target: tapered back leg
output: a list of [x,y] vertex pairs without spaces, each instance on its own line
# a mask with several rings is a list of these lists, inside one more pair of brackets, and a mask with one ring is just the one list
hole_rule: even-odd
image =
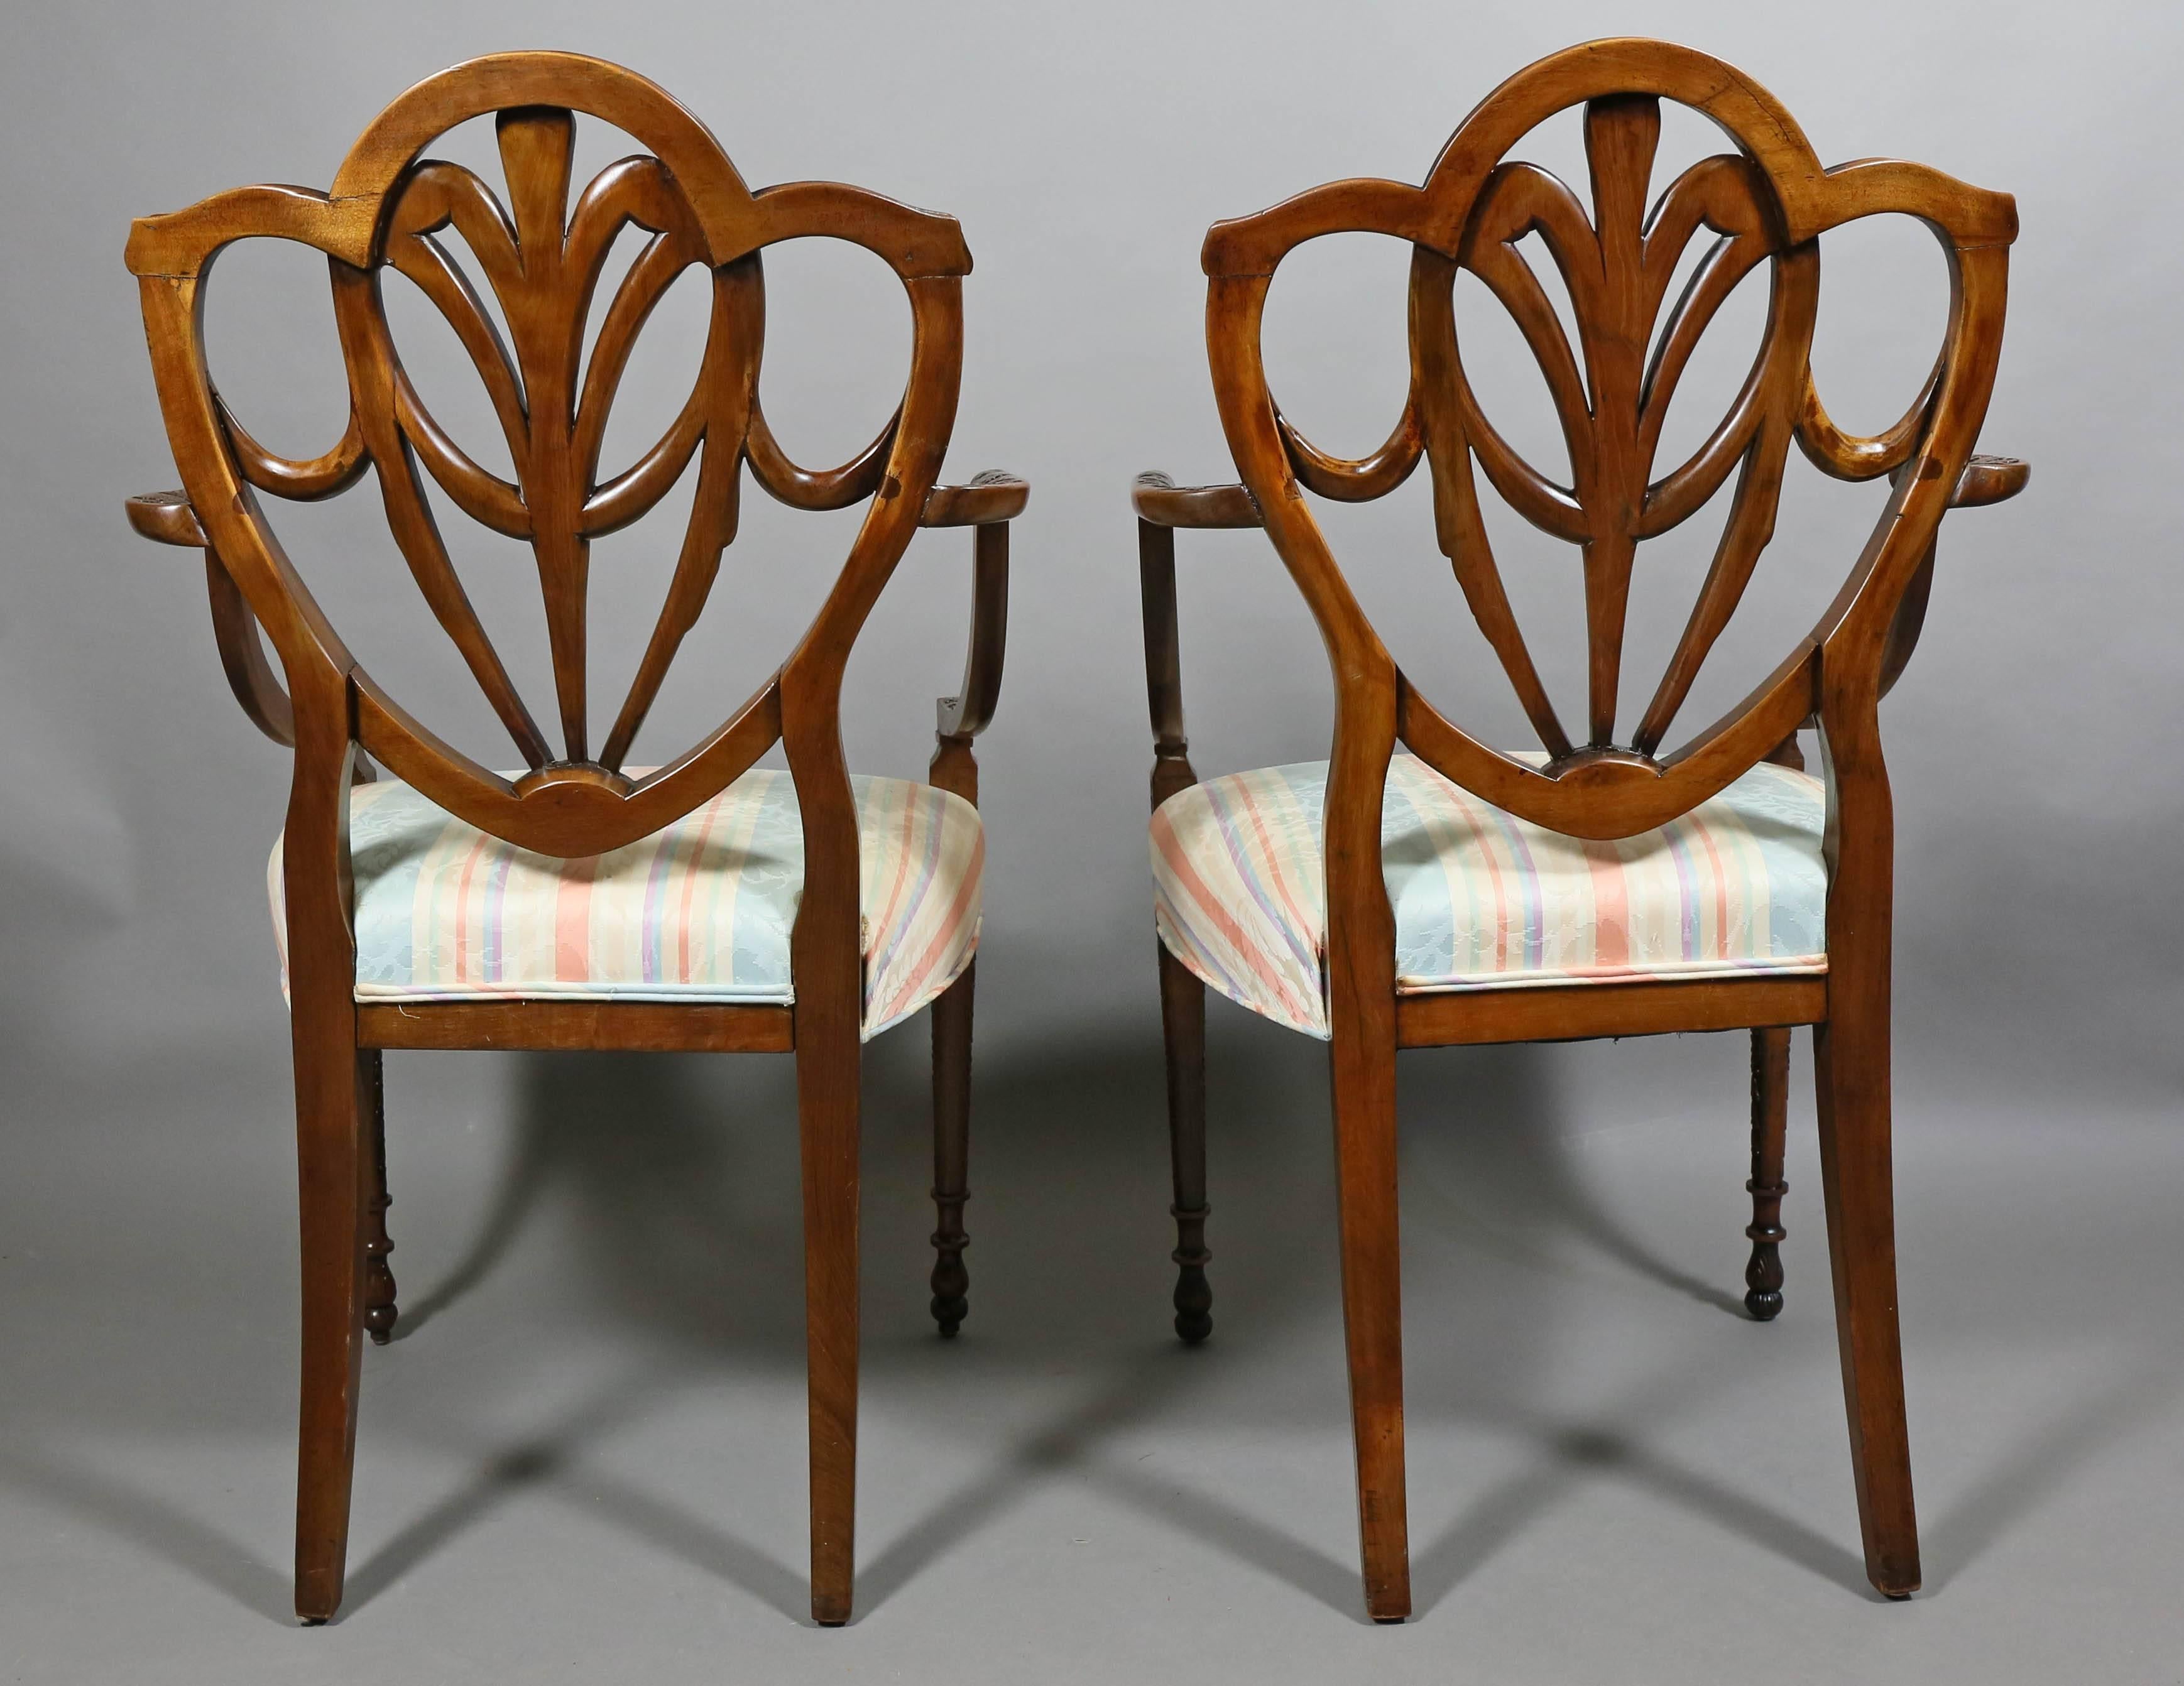
[[1920,1585],[1921,1573],[1909,1459],[1899,1330],[1892,1179],[1892,798],[1880,746],[1875,688],[1847,676],[1825,695],[1821,746],[1830,766],[1837,804],[1829,832],[1829,1016],[1814,1031],[1818,1132],[1843,1382],[1867,1573],[1875,1589],[1892,1598],[1907,1595]]
[[859,1318],[859,1040],[854,1015],[799,1012],[797,1057],[805,1249],[812,1615],[823,1626],[845,1623],[852,1608],[860,1322]]
[[1393,1044],[1369,1048],[1338,1032],[1331,1049],[1343,1303],[1356,1454],[1364,1590],[1368,1613],[1377,1622],[1401,1621],[1411,1612],[1407,1546],[1394,1053]]
[[297,1615],[306,1622],[323,1622],[335,1614],[343,1596],[361,1366],[365,1257],[362,1221],[369,1171],[364,1127],[369,1102],[367,1071],[354,1043],[353,1015],[310,1008],[298,997],[293,1016],[302,1266],[301,1375],[294,1593]]
[[1819,1148],[1838,1333],[1853,1467],[1867,1572],[1875,1589],[1893,1598],[1918,1589],[1921,1574],[1910,1465],[1900,1343],[1895,1250],[1886,1019],[1860,1013],[1815,1028]]

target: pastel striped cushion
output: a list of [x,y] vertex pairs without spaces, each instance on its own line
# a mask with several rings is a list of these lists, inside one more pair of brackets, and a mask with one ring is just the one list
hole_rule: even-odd
[[[1396,920],[1397,990],[1407,993],[1627,979],[1825,971],[1824,786],[1808,775],[1764,762],[1669,826],[1618,842],[1585,842],[1523,821],[1460,788],[1411,755],[1392,760],[1382,812],[1384,876]],[[1321,835],[1327,765],[1323,762],[1251,771],[1208,781],[1172,796],[1150,822],[1156,922],[1162,942],[1208,985],[1267,1017],[1324,1038],[1329,1034],[1324,994],[1324,890]]]
[[[351,792],[350,837],[356,893],[357,999],[453,1000],[526,997],[788,1003],[794,999],[788,943],[802,889],[803,845],[797,797],[788,773],[755,768],[700,808],[643,841],[599,857],[566,860],[527,853],[454,818],[410,786],[386,780]],[[937,997],[970,963],[979,932],[983,841],[977,810],[959,798],[926,785],[876,776],[851,779],[859,814],[865,972],[864,1034],[875,1035]],[[269,886],[287,985],[281,847],[276,843],[269,868]]]

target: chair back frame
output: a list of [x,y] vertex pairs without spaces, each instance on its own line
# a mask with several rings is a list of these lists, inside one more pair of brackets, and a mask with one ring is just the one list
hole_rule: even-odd
[[[292,696],[268,708],[297,755],[287,836],[292,920],[337,886],[347,925],[346,793],[359,750],[461,819],[526,849],[564,858],[596,855],[640,839],[702,804],[783,742],[803,814],[807,892],[795,946],[804,960],[815,922],[856,975],[857,826],[838,730],[841,677],[853,640],[914,532],[946,451],[961,373],[961,281],[971,263],[957,223],[839,183],[802,182],[751,192],[706,128],[656,85],[618,66],[566,53],[517,53],[466,62],[417,84],[371,123],[341,165],[330,193],[282,186],[242,188],[134,225],[128,247],[173,453],[210,557],[274,644]],[[838,469],[813,472],[790,461],[774,439],[757,399],[766,246],[806,236],[844,239],[878,254],[901,280],[913,317],[910,374],[900,408],[872,443]],[[738,480],[744,464],[775,497],[807,510],[868,504],[864,520],[828,595],[787,661],[705,739],[655,771],[632,779],[621,766],[680,643],[704,606],[735,527]],[[320,609],[267,520],[259,496],[316,500],[345,490],[375,472],[391,531],[426,598],[513,739],[529,771],[510,781],[444,742],[372,680]],[[343,437],[320,458],[287,459],[254,440],[223,405],[206,360],[203,307],[214,259],[230,243],[254,236],[297,241],[327,255],[351,406]],[[698,487],[665,604],[624,703],[596,757],[588,749],[585,615],[590,541],[645,515],[696,458]],[[426,475],[450,504],[492,530],[531,543],[544,599],[562,744],[557,755],[510,679],[452,567],[424,490]],[[704,358],[689,398],[664,437],[622,474],[599,476],[604,424],[632,343],[667,285],[692,264],[710,270],[712,303]],[[478,465],[426,411],[394,349],[381,292],[389,268],[413,280],[457,332],[491,398],[516,469],[513,483]],[[510,209],[467,169],[424,155],[454,125],[494,115]],[[609,166],[569,204],[574,120],[579,112],[623,130],[649,151]],[[614,236],[632,224],[650,237],[607,304],[579,384],[584,328]],[[510,325],[506,342],[443,235],[460,234]]]
[[[1875,159],[1826,170],[1780,103],[1728,64],[1658,41],[1607,40],[1554,54],[1502,83],[1463,120],[1421,187],[1373,179],[1340,181],[1211,229],[1204,246],[1209,353],[1222,420],[1240,477],[1319,626],[1334,671],[1335,722],[1325,818],[1331,972],[1349,949],[1382,994],[1392,976],[1392,923],[1381,881],[1379,830],[1385,769],[1399,741],[1457,784],[1520,817],[1568,835],[1608,840],[1659,827],[1714,795],[1811,721],[1819,726],[1829,787],[1830,876],[1885,873],[1890,824],[1875,714],[1892,625],[1970,458],[1995,379],[2014,202],[1918,164]],[[1320,452],[1288,421],[1269,389],[1260,347],[1264,302],[1281,259],[1304,241],[1341,231],[1382,232],[1412,242],[1410,392],[1393,434],[1369,457],[1345,461]],[[1399,670],[1358,603],[1302,492],[1357,502],[1392,491],[1423,460],[1431,465],[1438,541],[1549,754],[1536,768],[1483,744],[1439,713]],[[1845,434],[1820,403],[1809,365],[1821,233],[1883,212],[1916,216],[1936,236],[1950,268],[1947,331],[1931,377],[1897,423],[1870,438]],[[1825,473],[1847,481],[1892,476],[1889,499],[1842,587],[1813,630],[1741,703],[1669,755],[1658,754],[1670,723],[1771,536],[1786,452],[1792,437]],[[1532,525],[1583,548],[1588,646],[1587,731],[1576,743],[1554,714],[1516,624],[1480,519],[1472,463]],[[1720,543],[1669,667],[1629,743],[1614,739],[1624,623],[1635,546],[1689,518],[1735,468],[1740,476]],[[1560,486],[1525,461],[1487,423],[1464,376],[1452,300],[1457,270],[1470,269],[1512,313],[1546,376],[1569,453],[1574,485]],[[1667,405],[1693,347],[1737,280],[1763,260],[1773,270],[1765,339],[1730,410],[1686,463],[1656,478],[1652,461]],[[1663,98],[1702,112],[1736,147],[1689,170],[1643,214]],[[1505,159],[1526,133],[1558,111],[1582,105],[1594,213],[1544,170]],[[1537,231],[1568,284],[1580,336],[1574,354],[1517,241]],[[1679,256],[1702,226],[1717,236],[1656,341],[1652,331]]]

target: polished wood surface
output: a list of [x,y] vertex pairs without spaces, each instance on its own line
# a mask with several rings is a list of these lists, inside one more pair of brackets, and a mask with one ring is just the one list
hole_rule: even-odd
[[[284,855],[304,1261],[296,1587],[298,1615],[323,1622],[342,1600],[361,1334],[393,1335],[381,1049],[463,1048],[793,1052],[797,1062],[803,1167],[815,1619],[840,1623],[851,1610],[858,1337],[858,1103],[862,977],[856,815],[839,737],[841,676],[861,627],[919,526],[972,526],[976,576],[970,660],[961,697],[944,700],[935,782],[976,796],[970,743],[994,711],[1006,615],[1007,522],[1025,507],[1025,482],[999,472],[938,486],[961,379],[961,284],[971,259],[955,220],[827,181],[750,190],[705,127],[653,83],[612,64],[565,53],[515,53],[473,60],[419,82],[369,125],[325,193],[285,186],[244,187],[134,225],[129,242],[161,405],[183,489],[130,499],[128,520],[147,538],[203,551],[221,665],[248,719],[295,754]],[[357,1002],[346,793],[378,764],[458,817],[521,849],[565,858],[595,856],[646,837],[716,796],[778,742],[796,787],[805,841],[804,893],[792,940],[794,1006],[593,1001]],[[837,468],[807,470],[781,450],[758,401],[766,247],[811,236],[848,241],[889,266],[911,303],[912,354],[900,405],[871,444]],[[736,525],[743,473],[798,509],[866,509],[826,599],[787,660],[702,739],[639,776],[623,768],[670,667],[712,593]],[[266,518],[266,500],[330,498],[372,479],[395,550],[527,770],[505,777],[444,741],[373,680],[311,594]],[[217,254],[252,236],[302,242],[326,258],[351,405],[342,436],[316,457],[287,457],[253,437],[220,398],[207,363],[202,309]],[[694,467],[694,484],[664,602],[632,680],[610,720],[593,721],[588,622],[593,542],[648,516]],[[658,440],[616,471],[603,462],[616,392],[646,321],[674,280],[694,267],[711,283],[706,340],[688,398]],[[521,693],[448,557],[435,505],[529,545],[544,616],[553,697],[542,711]],[[515,478],[486,469],[428,409],[397,349],[381,295],[389,270],[413,282],[452,330],[488,399]],[[967,975],[936,1015],[936,1153],[961,1183],[972,989]],[[492,119],[505,192],[426,149],[471,118]],[[597,120],[640,147],[581,185],[572,173],[577,126]],[[634,228],[635,259],[609,283],[609,249]]]
[[[1787,111],[1748,77],[1706,55],[1658,42],[1611,39],[1558,53],[1502,83],[1465,119],[1422,184],[1342,181],[1211,229],[1203,248],[1209,362],[1238,483],[1184,488],[1165,475],[1140,476],[1135,487],[1156,803],[1192,782],[1182,724],[1173,528],[1262,526],[1321,629],[1334,682],[1334,716],[1323,834],[1339,1215],[1367,1609],[1380,1621],[1407,1614],[1395,1125],[1395,1053],[1402,1046],[1754,1028],[1753,1315],[1779,1308],[1780,1124],[1786,1106],[1786,1026],[1815,1024],[1825,1189],[1867,1573],[1883,1593],[1905,1594],[1919,1581],[1897,1338],[1887,1086],[1893,821],[1876,707],[1916,646],[1943,511],[2001,501],[2027,483],[2025,464],[1972,455],[1997,367],[2014,203],[1915,164],[1873,159],[1825,170]],[[1678,819],[1767,758],[1793,761],[1798,730],[1817,732],[1830,813],[1826,976],[1398,993],[1379,837],[1388,762],[1400,743],[1462,788],[1534,824],[1587,840],[1630,837]],[[1316,448],[1279,409],[1262,364],[1261,320],[1278,267],[1298,244],[1341,231],[1387,234],[1410,244],[1410,390],[1383,445],[1346,459]],[[1548,759],[1540,766],[1487,746],[1445,715],[1398,667],[1362,608],[1314,515],[1312,498],[1359,502],[1391,492],[1425,465],[1440,550]],[[1860,217],[1906,214],[1933,233],[1952,281],[1948,333],[1930,376],[1898,420],[1870,437],[1844,432],[1824,406],[1810,366],[1824,234]],[[1890,498],[1834,601],[1780,665],[1722,718],[1674,738],[1680,710],[1774,536],[1784,467],[1792,443],[1828,476],[1890,481]],[[1585,626],[1583,709],[1573,725],[1558,715],[1512,607],[1482,511],[1479,476],[1529,525],[1579,549]],[[1568,483],[1533,465],[1488,421],[1465,370],[1455,289],[1468,270],[1513,321],[1541,372],[1568,459]],[[1624,630],[1637,547],[1675,528],[1727,487],[1728,516],[1680,639],[1627,710]],[[1738,280],[1764,266],[1769,298],[1761,349],[1727,411],[1680,465],[1656,462],[1668,409],[1695,349]],[[1580,108],[1590,177],[1584,195],[1510,151],[1544,119]],[[1652,181],[1663,99],[1707,115],[1730,144],[1661,186]],[[1173,1121],[1184,1140],[1195,1044],[1164,976]],[[1520,245],[1535,236],[1567,291],[1574,342]],[[1680,295],[1669,292],[1680,259],[1702,234],[1708,242]]]
[[[1401,994],[1395,1004],[1399,1048],[1585,1039],[1815,1023],[1825,1016],[1828,990],[1825,976],[1789,976],[1740,980],[1655,981]],[[1526,999],[1535,994],[1556,997],[1552,1005]]]
[[561,1049],[643,1052],[787,1052],[795,1046],[795,1011],[788,1005],[746,1004],[727,1010],[715,1004],[577,1000],[553,998],[465,1002],[383,1002],[359,1004],[357,1016],[360,1046],[382,1049],[549,1051]]

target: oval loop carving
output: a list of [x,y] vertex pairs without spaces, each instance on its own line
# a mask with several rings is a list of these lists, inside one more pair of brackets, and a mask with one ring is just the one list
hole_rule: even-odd
[[[133,226],[128,259],[142,281],[162,399],[192,509],[289,673],[319,676],[297,698],[347,685],[355,738],[391,769],[473,824],[549,854],[592,854],[648,833],[708,798],[783,736],[784,685],[808,700],[836,688],[850,638],[905,546],[937,477],[961,379],[961,279],[970,261],[956,221],[837,183],[801,181],[753,192],[703,125],[649,81],[601,61],[552,53],[499,54],[427,78],[366,128],[326,194],[291,187],[243,188]],[[814,474],[786,461],[755,407],[765,324],[760,251],[775,242],[817,236],[850,241],[886,260],[912,303],[912,370],[900,407],[878,440],[841,469]],[[783,671],[694,749],[640,780],[620,771],[677,652],[705,605],[734,531],[745,461],[769,489],[804,508],[872,507],[811,632]],[[404,712],[363,672],[289,564],[253,495],[326,498],[352,485],[374,469],[391,534],[428,604],[505,727],[528,771],[512,782],[456,751]],[[196,304],[212,262],[227,243],[259,236],[300,241],[330,259],[337,329],[350,384],[350,418],[343,438],[320,458],[293,461],[268,451],[224,410],[204,375]],[[601,740],[588,717],[587,609],[593,542],[644,519],[690,472],[697,480],[664,603],[629,689]],[[519,693],[449,559],[435,502],[531,547],[544,605],[560,742],[553,745]],[[704,348],[688,396],[655,441],[609,473],[600,462],[616,395],[648,321],[674,280],[693,266],[705,271],[710,295]],[[395,348],[380,289],[389,269],[407,279],[448,325],[487,396],[513,467],[508,478],[487,469],[432,415]],[[505,192],[426,149],[460,123],[492,116]],[[606,122],[643,147],[579,184],[572,166],[579,118]],[[626,270],[610,270],[619,236],[632,228],[644,237]]]
[[[1468,602],[1550,757],[1542,771],[1469,740],[1397,676],[1399,736],[1450,776],[1527,818],[1583,836],[1624,836],[1688,810],[1774,748],[1814,709],[1823,656],[1880,666],[1877,637],[1916,570],[1977,433],[2000,331],[1998,283],[1967,278],[1996,266],[2016,230],[2013,202],[1920,166],[1881,159],[1824,170],[1793,120],[1765,91],[1718,60],[1658,42],[1597,42],[1543,60],[1503,83],[1463,121],[1420,188],[1379,181],[1333,183],[1210,231],[1204,252],[1216,391],[1240,476],[1323,627],[1342,686],[1358,687],[1338,718],[1381,718],[1362,691],[1394,670],[1295,487],[1336,498],[1373,494],[1404,429],[1373,459],[1334,463],[1299,437],[1266,389],[1258,325],[1269,281],[1289,251],[1332,231],[1379,232],[1412,242],[1412,392],[1404,413],[1433,469],[1436,534]],[[1914,215],[1934,230],[1951,257],[1956,300],[1942,355],[1918,399],[1893,426],[1868,439],[1843,433],[1813,387],[1810,358],[1819,284],[1819,236],[1844,222],[1886,212]],[[1669,732],[1770,542],[1791,441],[1826,472],[1847,480],[1894,476],[1898,491],[1813,636],[1732,712],[1668,754]],[[1479,476],[1531,525],[1580,548],[1585,606],[1587,692],[1582,731],[1563,728],[1518,625],[1479,509]],[[1621,722],[1624,632],[1639,546],[1687,520],[1719,493],[1728,499],[1722,533],[1666,668],[1626,733]],[[1568,484],[1540,470],[1491,424],[1467,376],[1455,281],[1468,269],[1509,316],[1540,370],[1568,452]],[[1660,462],[1664,426],[1698,345],[1741,283],[1764,268],[1768,291],[1762,341],[1734,397],[1682,462]],[[1686,104],[1712,120],[1733,145],[1653,188],[1662,99]],[[1541,121],[1581,108],[1587,178],[1580,189],[1511,153]],[[1568,327],[1519,244],[1535,236],[1569,294]]]

